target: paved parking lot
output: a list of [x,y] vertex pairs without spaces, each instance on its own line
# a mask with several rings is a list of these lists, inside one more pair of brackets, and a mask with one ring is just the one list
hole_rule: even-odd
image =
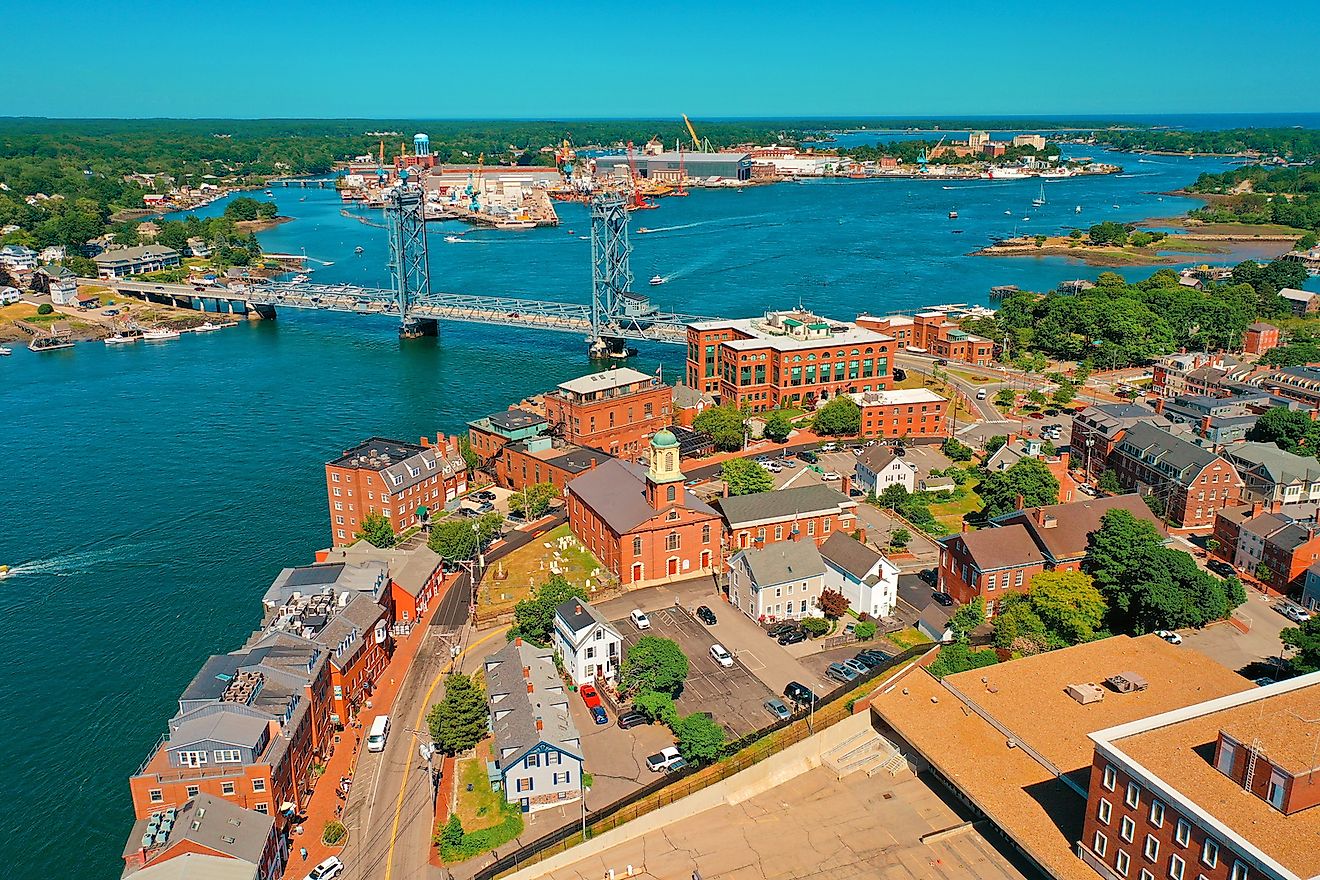
[[[723,726],[732,740],[763,727],[770,717],[761,704],[775,694],[753,673],[753,668],[765,665],[755,652],[724,645],[736,657],[732,668],[721,667],[709,656],[709,649],[718,638],[682,607],[670,607],[648,612],[652,628],[640,632],[628,617],[613,622],[625,641],[625,652],[645,633],[675,640],[688,658],[690,670],[683,689],[676,702],[680,715],[707,711]],[[716,613],[732,614],[737,612],[724,607]],[[778,646],[772,643],[769,647],[777,650]]]
[[[645,766],[645,758],[675,743],[671,731],[663,724],[645,725],[625,730],[618,727],[616,713],[609,711],[610,723],[606,725],[595,724],[580,695],[570,694],[570,703],[572,718],[582,738],[585,770],[593,775],[592,789],[588,796],[588,809],[596,809],[618,800],[653,780],[656,776]],[[577,805],[572,805],[573,816],[577,814]],[[552,828],[563,823],[552,823]]]
[[1250,621],[1250,632],[1244,633],[1226,623],[1218,623],[1201,630],[1180,630],[1183,640],[1183,647],[1197,651],[1231,669],[1253,678],[1265,673],[1261,666],[1284,655],[1285,649],[1279,638],[1282,629],[1296,625],[1274,609],[1275,602],[1248,588],[1246,602],[1236,613]]

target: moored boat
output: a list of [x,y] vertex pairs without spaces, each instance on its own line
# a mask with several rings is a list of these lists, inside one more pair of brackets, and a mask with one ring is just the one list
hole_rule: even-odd
[[179,331],[167,328],[156,328],[142,331],[142,339],[146,341],[162,341],[175,340],[182,337]]

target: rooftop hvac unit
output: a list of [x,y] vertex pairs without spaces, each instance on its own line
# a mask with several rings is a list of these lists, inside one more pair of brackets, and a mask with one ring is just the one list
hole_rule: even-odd
[[1112,676],[1106,679],[1106,683],[1115,691],[1121,693],[1132,693],[1145,690],[1148,686],[1147,680],[1138,673],[1127,671]]
[[1104,699],[1104,690],[1099,686],[1093,683],[1085,683],[1081,684],[1070,684],[1064,689],[1068,696],[1083,705],[1099,702]]

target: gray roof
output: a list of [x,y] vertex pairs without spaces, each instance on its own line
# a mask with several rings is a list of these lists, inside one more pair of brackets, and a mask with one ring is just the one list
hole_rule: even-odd
[[546,420],[542,415],[519,409],[511,409],[493,414],[487,417],[487,421],[492,425],[503,430],[512,431],[546,424]]
[[[657,515],[659,511],[650,506],[646,498],[646,469],[635,463],[612,459],[574,478],[568,485],[568,489],[619,534],[625,534]],[[679,485],[679,505],[691,510],[715,516],[715,510]]]
[[683,383],[678,383],[673,388],[673,403],[675,408],[682,409],[693,408],[701,404],[703,400],[708,402],[712,400],[711,396]]
[[1147,422],[1140,422],[1130,427],[1117,448],[1138,459],[1147,466],[1153,468],[1184,485],[1219,457],[1217,453],[1194,442],[1184,434],[1175,434]]
[[196,743],[210,741],[241,746],[252,747],[260,741],[264,733],[268,730],[271,719],[252,714],[244,707],[221,703],[217,710],[200,710],[190,713],[171,732],[169,738],[169,748],[173,749]]
[[1271,481],[1276,484],[1285,484],[1320,480],[1320,463],[1314,458],[1300,456],[1286,451],[1273,444],[1254,442],[1245,442],[1225,449],[1225,455],[1233,462],[1248,469],[1259,469],[1268,474]]
[[612,624],[594,607],[584,599],[573,598],[567,600],[557,607],[556,612],[557,618],[563,621],[574,635],[597,624],[613,630]]
[[[495,753],[502,767],[506,767],[539,743],[549,743],[581,759],[582,753],[580,739],[567,705],[569,697],[555,669],[552,650],[539,648],[517,639],[484,660],[487,694],[491,703]],[[542,730],[537,729],[537,718],[542,721]],[[498,703],[493,700],[498,695],[505,695]],[[508,756],[500,757],[507,750],[513,750]],[[524,668],[529,671],[524,678]]]
[[1111,439],[1119,432],[1139,422],[1149,422],[1161,425],[1172,425],[1170,421],[1147,406],[1133,403],[1101,404],[1089,406],[1076,415],[1074,421],[1086,425],[1092,425],[1107,438]]
[[404,550],[397,548],[378,548],[363,539],[348,547],[331,548],[327,556],[327,560],[344,560],[360,563],[370,560],[381,561],[389,566],[390,579],[409,595],[417,596],[441,564],[441,557],[424,544],[412,549]]
[[820,551],[813,541],[790,540],[775,542],[761,549],[756,548],[740,551],[735,558],[745,562],[755,583],[761,588],[822,575],[825,569],[825,564]]
[[[207,794],[199,794],[179,808],[171,830],[163,844],[153,848],[163,852],[182,842],[187,841],[208,850],[258,866],[274,827],[273,816],[242,808],[227,800]],[[141,839],[147,828],[150,818],[141,818],[135,824],[124,853],[126,857],[141,851]]]
[[282,569],[264,595],[263,603],[268,606],[282,605],[289,601],[295,592],[305,595],[321,592],[328,588],[336,592],[359,592],[379,599],[389,578],[389,567],[383,560],[359,560],[330,562]]
[[876,445],[866,449],[858,460],[858,464],[863,465],[874,473],[878,473],[890,464],[897,456],[896,452],[892,447],[885,445]]
[[98,265],[112,265],[132,263],[148,260],[180,257],[179,252],[171,248],[158,245],[145,245],[118,249],[107,251],[93,258]]
[[866,578],[877,564],[885,561],[883,556],[863,543],[837,531],[820,546],[819,551],[826,561],[859,579]]
[[718,501],[719,507],[731,529],[762,522],[786,519],[798,515],[808,515],[836,511],[846,504],[855,507],[855,503],[834,488],[822,484],[723,498]]
[[183,852],[159,863],[150,865],[132,873],[134,880],[258,880],[259,866],[240,859],[190,852]]

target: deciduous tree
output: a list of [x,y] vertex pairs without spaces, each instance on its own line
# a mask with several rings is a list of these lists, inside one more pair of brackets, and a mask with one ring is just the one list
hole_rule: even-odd
[[816,603],[826,618],[837,620],[848,612],[849,604],[847,597],[838,591],[826,588],[822,591]]
[[1282,643],[1298,651],[1290,660],[1292,669],[1295,674],[1306,674],[1320,670],[1320,615],[1311,618],[1297,627],[1284,628],[1280,635]]
[[693,422],[693,429],[711,437],[716,449],[722,451],[735,451],[741,449],[745,440],[745,416],[741,410],[729,403],[719,406],[709,407],[696,416]]
[[728,487],[730,495],[736,496],[771,491],[774,487],[773,476],[767,469],[754,460],[742,458],[726,461],[722,466],[722,477]]
[[813,424],[817,433],[829,435],[848,435],[857,434],[861,427],[861,411],[859,406],[850,396],[842,395],[830,400],[816,412]]
[[532,594],[516,603],[514,610],[515,621],[507,636],[510,640],[520,637],[539,647],[548,647],[553,628],[555,612],[559,605],[572,598],[585,599],[587,594],[581,585],[573,584],[561,575],[553,575]]
[[643,635],[627,650],[621,666],[619,682],[621,690],[635,692],[654,692],[672,695],[678,693],[689,672],[689,661],[675,641],[654,635]]
[[712,762],[719,757],[725,741],[724,730],[712,719],[705,714],[695,713],[683,717],[678,722],[675,732],[678,740],[677,745],[681,754],[686,761],[693,764],[702,764]]
[[983,513],[988,518],[999,516],[1017,509],[1020,496],[1025,507],[1053,504],[1058,500],[1059,482],[1044,462],[1034,458],[1023,458],[1004,471],[989,471],[976,490],[984,502]]
[[767,414],[763,433],[766,438],[780,444],[787,440],[792,431],[792,424],[787,414],[783,410],[775,409]]
[[511,494],[509,498],[509,504],[510,512],[531,520],[537,519],[544,515],[549,509],[553,500],[559,497],[559,490],[552,484],[547,482],[533,484]]
[[363,520],[361,529],[355,537],[366,540],[373,545],[379,548],[388,548],[394,546],[396,539],[391,522],[382,514],[373,512],[367,514]]

